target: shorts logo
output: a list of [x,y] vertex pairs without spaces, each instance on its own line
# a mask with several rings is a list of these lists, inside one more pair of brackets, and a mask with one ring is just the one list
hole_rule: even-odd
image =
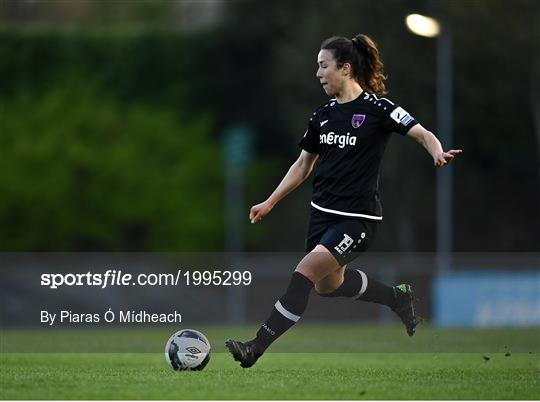
[[344,237],[342,241],[336,246],[334,248],[340,255],[347,251],[349,247],[353,244],[354,240],[348,235],[344,233]]
[[365,120],[365,114],[353,114],[351,122],[352,125],[355,129],[360,127],[363,123]]

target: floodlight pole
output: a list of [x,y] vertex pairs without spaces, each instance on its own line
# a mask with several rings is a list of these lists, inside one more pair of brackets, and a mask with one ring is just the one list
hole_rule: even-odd
[[[443,20],[441,31],[437,38],[437,134],[444,149],[449,149],[453,146],[452,122],[453,109],[452,78],[452,40],[448,25]],[[453,168],[451,164],[436,171],[436,220],[437,224],[436,235],[436,268],[438,273],[448,272],[451,268],[451,255],[453,247]]]
[[[452,39],[449,24],[442,18],[437,19],[419,14],[409,14],[405,20],[410,31],[417,35],[428,37],[436,37],[436,94],[437,134],[442,144],[443,149],[449,149],[453,146],[452,123],[453,112],[452,107],[452,85]],[[436,171],[436,270],[438,274],[451,270],[453,242],[453,173],[452,164]]]
[[[231,266],[226,268],[233,270],[242,269],[243,262],[242,253],[244,249],[244,228],[247,215],[244,205],[244,174],[246,164],[251,155],[251,144],[252,134],[250,130],[244,127],[231,127],[224,133],[225,191],[225,247]],[[232,323],[244,323],[247,318],[247,293],[244,286],[229,286],[227,300],[227,322]]]

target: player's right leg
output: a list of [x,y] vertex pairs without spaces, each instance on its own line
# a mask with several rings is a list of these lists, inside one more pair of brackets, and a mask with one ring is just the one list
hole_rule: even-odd
[[286,292],[275,304],[268,319],[263,324],[252,341],[244,342],[228,339],[226,346],[235,359],[240,362],[242,367],[246,368],[251,367],[273,342],[282,335],[300,319],[307,306],[310,292],[314,284],[329,274],[341,268],[330,252],[323,245],[317,245],[313,251],[306,255],[298,265],[292,277]]

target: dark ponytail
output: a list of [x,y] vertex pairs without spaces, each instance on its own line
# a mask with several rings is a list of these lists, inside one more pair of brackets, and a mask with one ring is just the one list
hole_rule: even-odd
[[352,67],[352,77],[365,89],[374,93],[380,97],[388,92],[383,81],[387,79],[384,70],[384,66],[377,46],[371,38],[363,34],[358,34],[352,40],[342,37],[333,37],[326,40],[321,44],[321,50],[331,50],[336,61],[339,69],[346,63],[350,63]]

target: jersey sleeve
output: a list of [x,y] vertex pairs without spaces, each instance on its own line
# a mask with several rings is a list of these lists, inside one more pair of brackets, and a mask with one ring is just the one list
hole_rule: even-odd
[[310,118],[308,122],[308,126],[306,131],[304,135],[300,140],[298,144],[302,149],[310,153],[318,154],[320,151],[319,135],[320,131],[317,112],[315,112]]
[[382,124],[386,131],[391,132],[396,132],[402,135],[406,135],[411,128],[418,123],[406,110],[396,104],[391,103],[386,109],[383,115],[383,120]]

